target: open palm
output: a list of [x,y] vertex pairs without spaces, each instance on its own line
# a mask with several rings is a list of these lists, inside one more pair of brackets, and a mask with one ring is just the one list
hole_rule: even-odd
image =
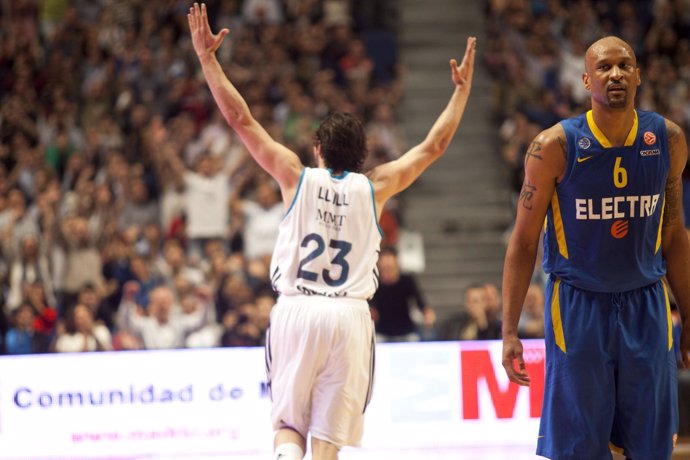
[[217,34],[213,34],[210,28],[205,4],[199,5],[196,1],[190,9],[188,16],[188,20],[194,49],[199,57],[215,53],[220,46],[225,36],[229,33],[229,29],[222,29]]

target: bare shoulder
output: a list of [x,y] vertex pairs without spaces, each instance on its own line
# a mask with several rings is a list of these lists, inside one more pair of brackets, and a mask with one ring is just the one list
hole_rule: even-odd
[[[665,119],[665,121],[669,143],[672,147],[679,143],[685,144],[685,136],[682,128],[677,124],[669,119]],[[687,145],[684,146],[687,148]]]

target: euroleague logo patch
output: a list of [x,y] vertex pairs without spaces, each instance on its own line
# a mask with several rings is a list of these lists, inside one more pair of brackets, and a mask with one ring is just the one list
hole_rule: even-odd
[[619,239],[624,238],[628,234],[629,228],[629,222],[626,220],[618,220],[613,223],[611,227],[611,234],[614,238]]
[[646,145],[650,146],[654,144],[655,144],[657,139],[655,134],[650,131],[646,131],[643,136],[643,139]]

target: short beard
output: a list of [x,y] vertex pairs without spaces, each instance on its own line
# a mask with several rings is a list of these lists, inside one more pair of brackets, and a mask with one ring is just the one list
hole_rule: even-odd
[[619,99],[613,100],[611,98],[607,98],[609,107],[614,109],[618,109],[625,108],[627,105],[627,93],[626,95],[623,99]]

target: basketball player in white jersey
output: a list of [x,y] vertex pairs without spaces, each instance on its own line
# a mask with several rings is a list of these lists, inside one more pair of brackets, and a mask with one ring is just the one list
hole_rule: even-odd
[[296,154],[273,140],[253,117],[245,101],[225,75],[214,54],[229,31],[225,28],[215,35],[210,29],[205,6],[194,3],[188,15],[193,44],[209,87],[217,104],[228,123],[240,137],[253,157],[279,184],[286,212],[280,228],[271,267],[273,285],[280,297],[272,312],[266,348],[267,369],[272,393],[272,420],[275,431],[275,459],[298,460],[304,456],[307,435],[311,435],[312,459],[337,459],[338,450],[344,445],[359,446],[362,436],[363,414],[370,397],[373,375],[374,332],[367,301],[377,289],[376,265],[381,235],[377,220],[387,200],[410,185],[429,165],[443,154],[455,134],[469,97],[474,65],[476,38],[469,38],[462,64],[450,60],[451,76],[455,88],[450,100],[424,140],[398,159],[377,167],[365,175],[360,172],[366,155],[366,140],[362,123],[348,114],[336,113],[328,116],[317,130],[314,151],[319,168],[305,168]]

